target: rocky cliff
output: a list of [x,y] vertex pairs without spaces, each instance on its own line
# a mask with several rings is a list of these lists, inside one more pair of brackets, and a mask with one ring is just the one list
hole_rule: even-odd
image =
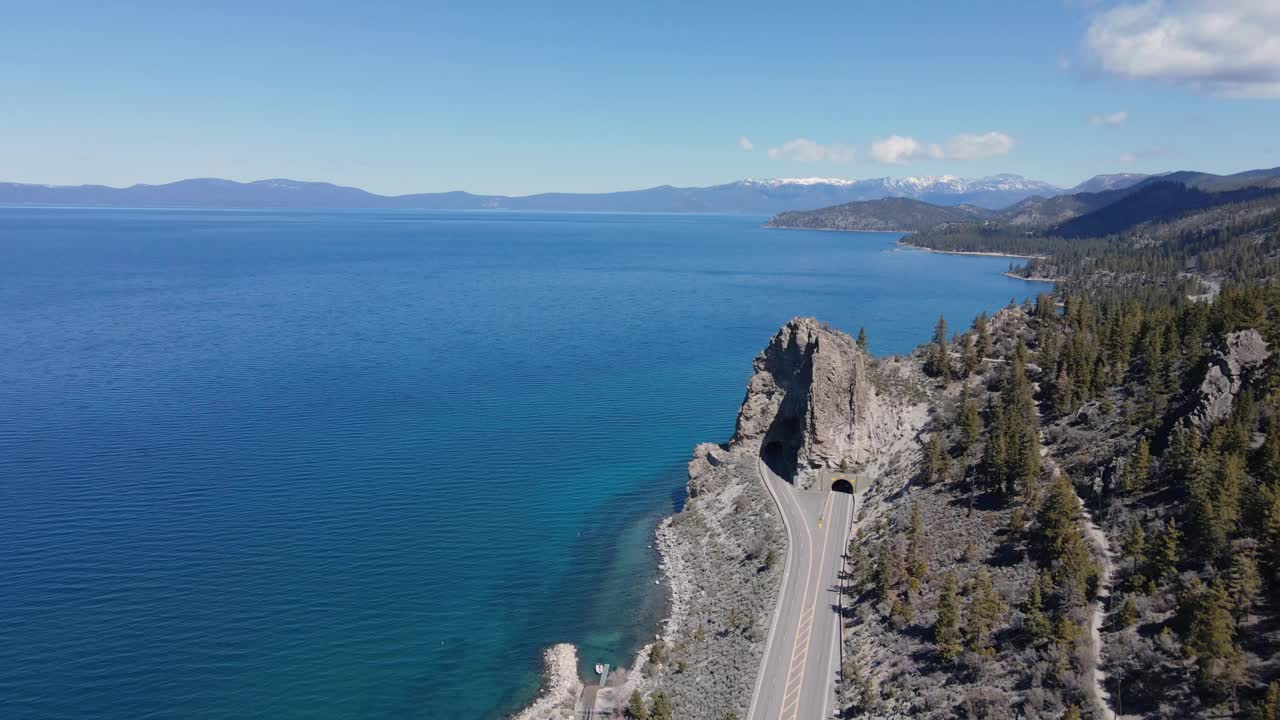
[[1249,375],[1259,369],[1269,357],[1268,344],[1257,330],[1250,329],[1227,334],[1225,348],[1215,352],[1210,356],[1208,368],[1198,390],[1197,405],[1187,419],[1195,427],[1204,430],[1230,415],[1235,397],[1244,386]]
[[886,368],[875,368],[876,362],[850,337],[811,318],[796,318],[784,325],[754,362],[755,370],[739,413],[733,444],[754,449],[783,477],[792,478],[808,469],[839,466],[864,467],[875,463],[883,457],[883,448],[902,438],[913,427],[906,398],[882,392],[877,381]]

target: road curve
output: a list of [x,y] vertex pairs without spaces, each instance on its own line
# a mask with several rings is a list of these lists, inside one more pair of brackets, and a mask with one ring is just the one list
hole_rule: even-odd
[[837,614],[838,573],[846,547],[854,502],[853,495],[825,490],[799,491],[776,475],[762,461],[758,463],[759,472],[781,512],[789,540],[781,588],[748,712],[747,720],[824,720],[832,715],[833,688],[838,674],[839,619]]

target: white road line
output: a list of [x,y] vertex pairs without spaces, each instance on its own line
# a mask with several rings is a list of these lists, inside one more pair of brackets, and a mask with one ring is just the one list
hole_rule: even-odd
[[[828,665],[828,679],[831,679],[831,669],[836,663],[836,657],[838,646],[842,639],[840,624],[844,621],[837,612],[835,620],[837,627],[829,650]],[[838,597],[841,590],[838,574],[843,571],[843,552],[840,561],[836,564],[837,580],[834,593],[837,597],[837,606],[839,606]],[[829,717],[828,709],[833,693],[828,691],[824,696],[822,715],[823,720]],[[848,525],[852,519],[847,512],[845,518],[841,520],[847,541]]]
[[[803,525],[805,530],[809,552],[804,590],[801,602],[801,618],[809,601],[809,592],[811,588],[813,559],[813,543],[812,534],[808,527],[807,520]],[[784,700],[788,693],[794,669],[796,650],[799,646],[801,631],[798,623],[796,635],[793,641],[793,650],[787,672],[787,683],[784,687]],[[804,518],[803,511],[795,497],[786,492],[802,519]],[[798,680],[799,686],[803,688],[803,672]],[[779,720],[785,715],[785,707],[779,712]],[[805,648],[809,645],[806,639]]]
[[762,470],[764,464],[763,459],[758,458],[756,469],[770,496],[774,501],[784,526],[787,537],[786,557],[784,563],[784,569],[773,613],[769,632],[758,669],[756,681],[746,719],[750,720],[754,717],[770,654],[776,631],[780,622],[782,605],[785,597],[787,582],[791,572],[795,554],[792,547],[792,529],[789,521],[767,473]]

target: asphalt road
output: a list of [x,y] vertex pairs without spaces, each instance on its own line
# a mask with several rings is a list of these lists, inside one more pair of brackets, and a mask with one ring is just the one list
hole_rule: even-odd
[[789,541],[781,592],[772,621],[747,720],[822,720],[832,717],[834,692],[839,660],[838,573],[847,543],[854,502],[851,494],[825,491],[798,491],[775,474],[761,461],[758,470],[781,510]]

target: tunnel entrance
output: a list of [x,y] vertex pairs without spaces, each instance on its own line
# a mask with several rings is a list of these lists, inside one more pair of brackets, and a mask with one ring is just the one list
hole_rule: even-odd
[[851,494],[853,494],[854,491],[852,483],[848,480],[843,478],[839,478],[832,483],[831,488],[832,492],[841,492]]
[[774,440],[764,444],[761,451],[761,458],[774,474],[786,480],[790,481],[795,469],[795,453],[783,442],[779,440]]
[[[796,434],[784,431],[773,433],[775,437],[765,439],[764,447],[760,448],[760,457],[773,473],[789,483],[794,482],[796,473],[796,456],[800,454],[800,447],[792,444],[791,439]],[[777,429],[777,423],[774,423],[774,429]]]

